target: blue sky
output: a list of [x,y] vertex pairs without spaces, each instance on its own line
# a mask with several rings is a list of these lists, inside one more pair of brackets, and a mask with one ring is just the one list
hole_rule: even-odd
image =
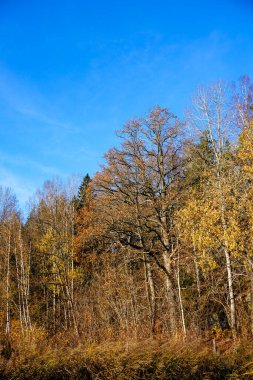
[[184,109],[190,104],[191,95],[199,84],[207,84],[219,79],[235,80],[244,74],[253,75],[253,0],[192,1],[148,0],[71,0],[35,0],[0,0],[0,185],[12,187],[18,198],[22,207],[32,194],[47,179],[57,175],[65,179],[72,174],[85,175],[88,171],[91,175],[98,169],[104,153],[117,142],[114,131],[122,126],[124,122],[138,115],[142,115],[156,104],[168,107],[174,113],[182,117]]

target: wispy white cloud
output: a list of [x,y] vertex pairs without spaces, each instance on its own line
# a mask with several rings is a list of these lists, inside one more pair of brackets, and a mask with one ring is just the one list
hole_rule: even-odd
[[0,151],[0,163],[4,164],[13,165],[19,167],[21,166],[30,170],[31,169],[35,169],[37,172],[50,175],[62,175],[63,173],[57,168],[52,166],[44,165],[28,157],[27,157],[20,155],[11,155]]
[[54,115],[52,115],[52,106],[47,98],[46,99],[32,83],[25,79],[21,79],[16,75],[15,75],[0,62],[0,100],[3,102],[16,112],[29,118],[40,122],[46,125],[58,127],[67,131],[74,132],[78,132],[80,128],[68,122],[56,119]]

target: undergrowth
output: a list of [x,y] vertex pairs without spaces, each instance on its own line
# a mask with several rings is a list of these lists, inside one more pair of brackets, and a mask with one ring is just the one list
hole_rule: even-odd
[[253,379],[253,349],[251,343],[241,342],[225,344],[226,350],[220,354],[214,354],[210,343],[198,340],[187,341],[163,339],[154,339],[141,342],[106,342],[98,344],[87,344],[81,341],[70,344],[59,340],[47,340],[35,341],[31,338],[26,338],[20,343],[12,342],[12,351],[10,357],[0,356],[0,379],[7,380],[91,380],[185,380],[248,380]]

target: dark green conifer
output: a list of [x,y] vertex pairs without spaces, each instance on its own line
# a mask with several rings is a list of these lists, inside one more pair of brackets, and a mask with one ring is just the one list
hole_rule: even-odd
[[78,193],[76,199],[76,209],[78,210],[82,208],[84,206],[85,202],[86,195],[87,189],[88,186],[91,181],[91,179],[88,173],[87,173],[83,179],[83,180],[79,188]]

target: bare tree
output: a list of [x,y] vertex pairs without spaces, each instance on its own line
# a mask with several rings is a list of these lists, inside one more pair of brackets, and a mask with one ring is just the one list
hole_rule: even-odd
[[[137,251],[141,251],[150,256],[164,273],[166,278],[167,297],[170,314],[170,323],[171,331],[175,333],[177,326],[177,309],[173,270],[173,262],[177,248],[175,242],[173,216],[178,194],[176,190],[178,180],[181,174],[182,168],[181,145],[182,127],[177,118],[166,109],[159,107],[155,107],[146,118],[140,118],[128,122],[123,129],[118,132],[118,136],[123,140],[121,147],[112,149],[106,154],[106,165],[95,181],[98,191],[110,197],[111,203],[119,209],[125,210],[123,217],[111,221],[111,230],[121,243],[130,246]],[[152,289],[151,294],[155,294]]]

